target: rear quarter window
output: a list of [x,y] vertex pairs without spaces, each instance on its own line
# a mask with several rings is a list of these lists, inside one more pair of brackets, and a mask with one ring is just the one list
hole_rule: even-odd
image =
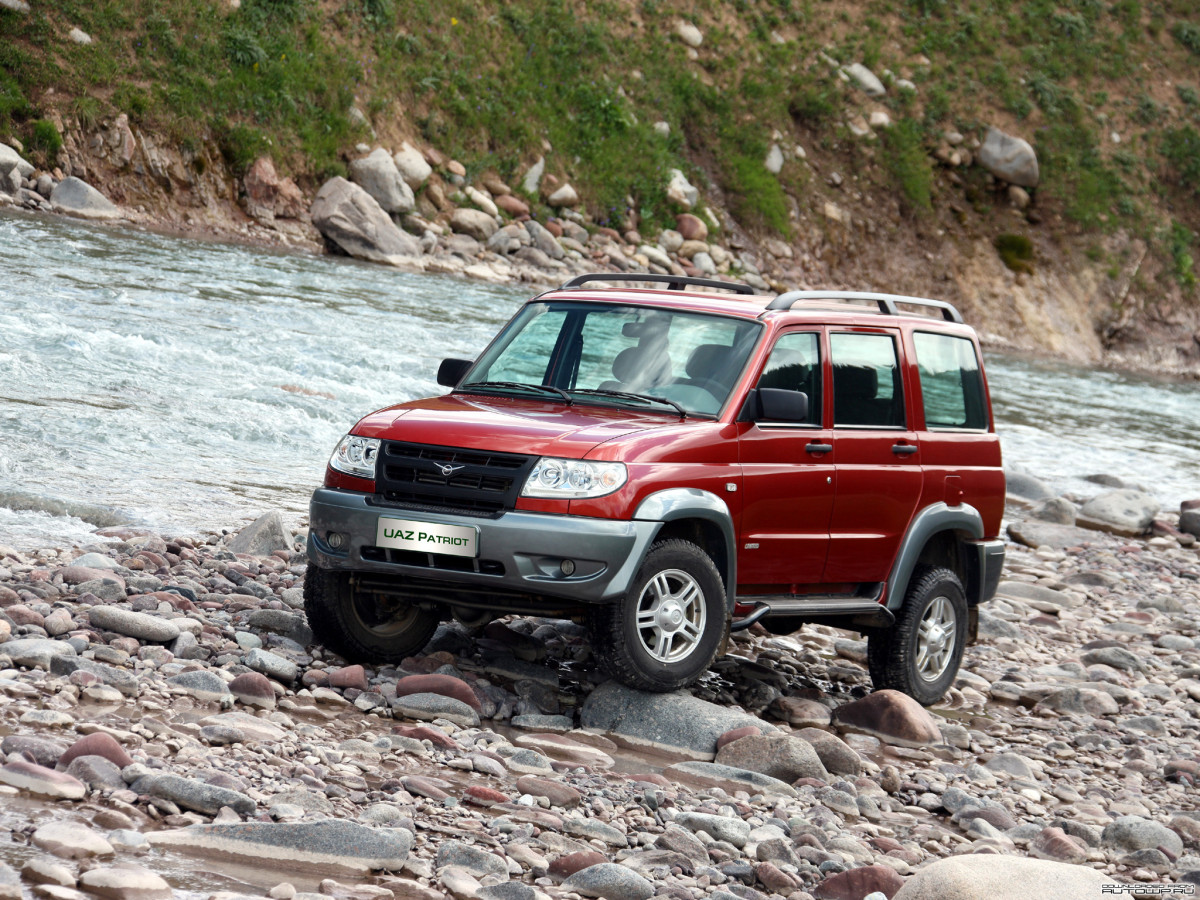
[[913,337],[920,379],[926,426],[929,430],[987,430],[988,424],[982,375],[974,345],[969,339],[949,335],[918,332]]

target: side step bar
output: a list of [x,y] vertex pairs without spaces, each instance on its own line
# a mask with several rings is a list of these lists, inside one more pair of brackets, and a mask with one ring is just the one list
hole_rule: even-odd
[[879,584],[873,596],[853,595],[822,596],[784,595],[768,595],[739,598],[739,602],[755,604],[755,609],[745,617],[733,621],[731,631],[744,630],[767,616],[782,618],[794,618],[821,624],[830,624],[840,627],[852,626],[875,627],[892,625],[895,616],[880,602],[883,586]]

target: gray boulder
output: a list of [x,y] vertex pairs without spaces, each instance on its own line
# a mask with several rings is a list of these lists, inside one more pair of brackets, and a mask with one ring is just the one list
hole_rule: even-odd
[[728,743],[717,752],[715,762],[722,764],[748,770],[782,780],[790,784],[800,778],[810,777],[828,781],[829,775],[812,745],[801,739],[783,734],[757,734],[746,736]]
[[228,544],[229,551],[235,554],[246,554],[265,557],[279,551],[289,552],[292,548],[293,536],[284,523],[282,514],[277,511],[271,511],[262,515],[240,531]]
[[976,853],[942,859],[926,866],[907,879],[891,900],[943,900],[949,896],[959,900],[1029,900],[1032,886],[1036,886],[1035,894],[1060,900],[1090,900],[1101,895],[1101,887],[1113,883],[1114,877],[1084,866],[1010,855]]
[[341,177],[335,177],[324,184],[314,199],[310,212],[311,221],[324,237],[352,257],[380,263],[399,265],[407,258],[421,256],[421,247],[418,240],[400,229],[367,191]]
[[993,127],[988,130],[986,138],[977,155],[980,165],[997,178],[1009,183],[1018,185],[1025,188],[1035,188],[1039,181],[1039,168],[1036,153],[1028,142],[1020,138],[1011,136]]
[[77,177],[69,176],[56,185],[51,193],[50,200],[52,208],[57,211],[89,219],[112,219],[120,216],[120,210],[97,190]]
[[257,805],[251,798],[240,792],[175,775],[147,775],[134,782],[130,787],[135,792],[169,800],[184,808],[214,816],[222,806],[227,806],[240,814],[249,815],[255,811]]
[[40,638],[22,638],[9,641],[0,645],[0,656],[8,657],[13,664],[30,668],[49,669],[53,658],[63,656],[77,656],[74,648],[69,642]]
[[351,180],[369,193],[386,213],[402,214],[410,212],[415,208],[415,200],[412,189],[401,174],[391,154],[379,147],[367,156],[350,162],[349,171]]
[[637,691],[610,680],[589,694],[581,710],[582,728],[607,733],[632,746],[646,746],[686,754],[694,759],[711,760],[715,755],[717,738],[728,731],[748,725],[771,732],[772,726],[753,716],[696,698],[684,691],[656,694]]
[[297,679],[300,674],[300,668],[296,663],[277,654],[258,648],[249,651],[244,658],[244,663],[247,667],[279,681],[284,684],[289,684]]
[[393,156],[393,161],[401,176],[410,188],[414,190],[418,189],[432,174],[432,168],[420,152],[405,142]]
[[655,889],[652,883],[627,867],[619,864],[606,862],[591,866],[576,872],[564,881],[562,887],[586,897],[604,898],[604,900],[647,900],[654,895]]
[[132,611],[113,606],[92,606],[88,612],[89,621],[94,626],[100,629],[135,638],[139,640],[160,643],[169,643],[179,637],[180,631],[179,626],[168,620],[149,614]]
[[1038,502],[1030,512],[1031,517],[1039,520],[1064,525],[1075,525],[1078,510],[1074,503],[1064,498],[1056,497]]
[[1155,497],[1140,491],[1125,489],[1104,493],[1087,502],[1079,511],[1076,524],[1083,527],[1124,536],[1138,536],[1147,532],[1156,514],[1160,511],[1161,505]]
[[1028,473],[1017,470],[1005,469],[1006,495],[1028,502],[1036,502],[1053,498],[1055,494],[1048,484]]
[[72,655],[63,655],[50,658],[49,669],[52,675],[67,676],[76,671],[81,670],[97,677],[105,684],[130,697],[137,697],[139,686],[139,679],[132,671]]
[[28,178],[35,170],[34,166],[21,157],[19,153],[9,145],[0,143],[0,176],[8,175],[11,171],[16,170],[21,178]]
[[1013,521],[1007,527],[1008,536],[1017,543],[1034,548],[1045,547],[1060,550],[1079,545],[1095,538],[1086,530],[1073,526],[1037,521]]
[[563,247],[549,230],[533,219],[525,221],[524,226],[536,248],[553,259],[562,259],[565,253]]
[[1177,833],[1161,823],[1152,820],[1130,815],[1121,817],[1105,826],[1102,833],[1101,844],[1106,849],[1123,852],[1134,852],[1140,850],[1162,847],[1176,857],[1182,855],[1183,849],[1182,839]]
[[494,218],[481,210],[466,208],[455,209],[451,217],[450,226],[457,233],[464,234],[482,243],[486,243],[499,228]]

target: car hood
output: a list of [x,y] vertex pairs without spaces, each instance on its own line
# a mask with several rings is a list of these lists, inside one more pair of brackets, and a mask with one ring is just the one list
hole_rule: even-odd
[[414,443],[536,455],[584,458],[595,447],[622,436],[658,429],[679,428],[697,420],[681,420],[673,415],[646,413],[625,408],[613,408],[519,398],[448,395],[397,405],[371,414],[360,421],[353,431],[359,435]]

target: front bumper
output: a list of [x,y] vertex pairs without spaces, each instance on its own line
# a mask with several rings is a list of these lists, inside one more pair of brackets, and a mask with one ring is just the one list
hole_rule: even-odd
[[[419,579],[494,591],[594,603],[608,602],[624,596],[662,522],[652,521],[622,521],[509,510],[496,519],[373,504],[369,494],[319,487],[310,500],[310,525],[307,553],[310,563],[326,569]],[[381,516],[414,520],[434,524],[465,526],[478,529],[477,554],[474,559],[408,551],[398,552],[376,546],[377,525]],[[335,551],[326,538],[332,531],[343,535],[343,545]],[[562,571],[564,559],[575,564],[570,576]]]

